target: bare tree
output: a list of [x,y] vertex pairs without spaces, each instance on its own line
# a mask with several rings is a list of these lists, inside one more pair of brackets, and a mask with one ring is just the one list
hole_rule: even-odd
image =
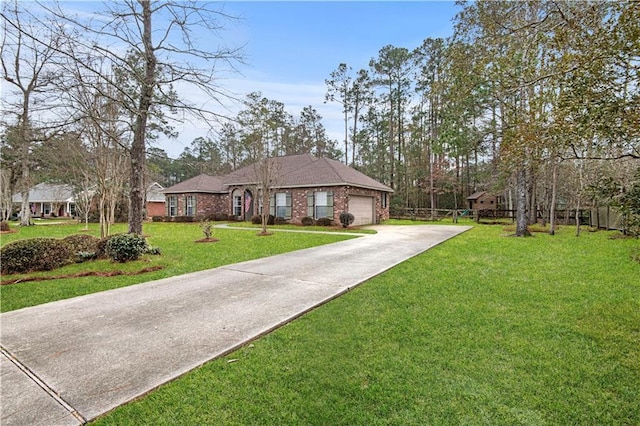
[[[111,87],[116,96],[113,100],[130,113],[131,142],[129,168],[129,232],[141,234],[144,215],[145,175],[145,160],[147,140],[160,130],[172,134],[172,129],[164,114],[165,110],[174,113],[175,120],[185,120],[189,115],[205,122],[215,122],[220,116],[212,108],[203,105],[217,104],[229,96],[218,84],[222,63],[232,68],[241,58],[239,50],[223,47],[221,43],[212,43],[211,36],[217,36],[223,28],[221,22],[231,18],[214,4],[192,1],[160,1],[125,0],[117,2],[105,2],[103,11],[89,18],[71,17],[58,5],[54,8],[43,5],[60,20],[75,28],[75,48],[64,51],[68,57],[81,66],[94,83]],[[196,89],[205,100],[199,104],[177,98],[174,89],[175,84]],[[105,75],[103,67],[93,68],[87,58],[94,55],[103,57],[119,70],[120,79],[114,79],[111,73]],[[213,46],[213,51],[205,46]],[[155,119],[156,125],[150,125]]]
[[3,80],[14,90],[7,95],[3,95],[3,116],[16,115],[12,123],[1,123],[5,126],[15,124],[20,166],[20,179],[18,183],[22,198],[21,215],[21,225],[26,226],[30,224],[29,192],[33,184],[30,171],[32,166],[31,152],[33,146],[42,135],[45,127],[42,123],[43,116],[50,110],[52,99],[56,98],[49,92],[59,77],[59,70],[54,66],[62,38],[62,32],[59,26],[52,22],[43,25],[18,7],[20,3],[16,2],[4,2],[0,13],[3,23],[3,31],[0,49]]

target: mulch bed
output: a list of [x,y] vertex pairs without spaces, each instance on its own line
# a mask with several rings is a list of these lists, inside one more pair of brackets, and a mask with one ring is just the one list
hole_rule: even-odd
[[218,239],[214,238],[205,238],[203,239],[197,240],[194,242],[199,243],[208,243],[220,241]]
[[55,276],[39,277],[26,277],[2,281],[0,285],[7,285],[16,284],[24,282],[54,280],[68,278],[75,278],[92,276],[101,277],[108,277],[125,275],[129,276],[136,275],[140,275],[145,273],[154,272],[162,269],[165,267],[159,265],[141,269],[141,270],[130,272],[126,272],[119,270],[105,272],[93,271],[81,272],[73,274]]

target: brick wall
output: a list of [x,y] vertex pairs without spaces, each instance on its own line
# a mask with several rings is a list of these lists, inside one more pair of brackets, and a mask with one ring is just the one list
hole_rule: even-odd
[[165,210],[164,210],[163,215],[167,215],[168,203],[169,196],[177,196],[177,209],[176,216],[186,216],[186,196],[194,196],[196,201],[196,216],[206,216],[218,213],[230,213],[229,194],[190,193],[182,193],[180,194],[166,194]]
[[[308,215],[307,196],[308,192],[325,191],[333,192],[334,206],[334,222],[339,223],[339,216],[342,211],[348,211],[348,195],[363,196],[370,196],[375,198],[375,217],[379,220],[385,220],[389,218],[389,210],[388,206],[389,196],[387,194],[387,208],[382,208],[382,193],[374,190],[345,186],[337,187],[299,188],[285,188],[276,190],[275,192],[291,193],[292,211],[292,217],[291,222],[300,224],[302,218]],[[183,194],[167,194],[167,198],[172,195],[177,195],[177,216],[185,216],[186,197],[192,195],[196,197],[196,216],[206,216],[218,213],[232,214],[231,194],[184,193]],[[166,206],[163,215],[167,215]],[[254,202],[256,202],[254,193]]]
[[370,196],[375,198],[375,217],[379,220],[387,220],[389,217],[388,201],[389,197],[387,194],[387,208],[382,208],[382,193],[378,191],[368,189],[345,186],[338,187],[321,187],[310,189],[303,188],[281,189],[276,192],[287,192],[292,194],[292,217],[291,222],[295,223],[299,223],[302,218],[308,215],[307,200],[307,195],[309,192],[322,191],[329,191],[333,192],[334,206],[334,222],[339,223],[339,216],[342,211],[348,211],[348,195],[365,196]]

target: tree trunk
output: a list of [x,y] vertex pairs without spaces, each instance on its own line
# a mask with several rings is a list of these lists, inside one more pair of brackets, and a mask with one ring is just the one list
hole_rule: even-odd
[[30,100],[28,92],[24,93],[23,110],[21,115],[20,124],[21,151],[20,155],[22,191],[21,193],[22,199],[20,225],[23,226],[31,226],[31,212],[29,202],[29,194],[31,187],[29,161],[31,142],[31,136],[29,126],[29,104]]
[[153,96],[155,83],[156,59],[152,44],[152,35],[151,6],[150,2],[141,2],[143,21],[143,41],[145,57],[145,76],[141,88],[139,107],[137,113],[131,152],[129,216],[128,215],[129,233],[142,235],[142,228],[144,208],[144,173],[146,156],[145,143],[148,115]]
[[555,235],[556,219],[556,210],[557,184],[557,173],[558,163],[556,158],[553,158],[552,175],[552,189],[550,207],[550,213],[549,218],[550,222],[550,226],[549,235]]
[[526,170],[524,166],[520,166],[516,173],[516,230],[515,237],[531,236],[527,226],[528,222],[526,209],[527,205],[527,195],[526,174]]

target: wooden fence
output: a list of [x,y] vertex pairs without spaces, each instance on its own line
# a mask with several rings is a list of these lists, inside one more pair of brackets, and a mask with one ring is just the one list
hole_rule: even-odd
[[[468,217],[474,219],[477,223],[486,220],[515,221],[516,214],[516,210],[498,209],[470,210],[472,209],[440,209],[420,208],[399,208],[390,211],[390,217],[400,219],[425,220],[439,221],[445,218],[450,218],[454,220],[463,217]],[[571,225],[575,225],[575,210],[556,210],[555,216],[557,224]],[[589,210],[579,210],[579,218],[581,225],[597,226],[592,224],[592,217],[593,213]],[[538,211],[537,216],[538,221],[549,220],[548,214]],[[610,229],[619,229],[617,228],[607,228]]]

